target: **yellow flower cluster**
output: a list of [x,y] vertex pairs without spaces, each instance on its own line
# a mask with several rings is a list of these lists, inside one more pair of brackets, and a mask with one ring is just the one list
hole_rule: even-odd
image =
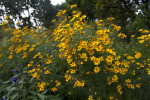
[[140,58],[142,56],[141,53],[135,52],[136,53],[135,56],[136,59]]
[[[7,49],[8,49],[8,56],[7,56],[11,61],[13,57],[16,58],[20,56],[19,60],[23,60],[24,64],[28,69],[27,73],[28,73],[33,77],[39,80],[46,81],[44,82],[37,82],[37,86],[41,92],[45,90],[45,86],[50,85],[52,92],[58,91],[59,87],[64,83],[58,79],[52,74],[56,71],[60,72],[59,74],[63,76],[65,80],[65,83],[69,84],[72,88],[81,88],[79,87],[85,88],[89,87],[93,89],[95,95],[90,95],[87,100],[92,100],[98,97],[100,87],[96,85],[95,80],[99,82],[99,78],[107,78],[100,81],[107,87],[112,87],[116,86],[115,88],[115,92],[117,92],[121,95],[123,92],[124,87],[128,87],[130,89],[135,89],[135,87],[140,88],[142,83],[138,82],[132,83],[136,80],[141,81],[140,77],[137,77],[139,72],[142,73],[147,72],[146,74],[150,75],[150,58],[145,59],[138,62],[139,58],[142,59],[144,55],[140,51],[132,52],[132,54],[120,54],[117,49],[114,45],[114,39],[110,36],[121,30],[121,27],[114,24],[110,24],[110,29],[105,27],[105,20],[99,20],[95,23],[97,30],[93,31],[92,27],[85,22],[86,15],[82,15],[82,13],[77,11],[73,11],[71,16],[67,17],[61,21],[49,36],[49,31],[43,30],[43,27],[39,27],[35,29],[29,29],[28,27],[24,27],[22,30],[19,28],[13,30],[13,35],[8,41],[10,44]],[[139,43],[143,43],[150,39],[149,31],[141,29],[139,31],[146,35],[138,36]],[[60,10],[57,15],[57,17],[65,16],[66,10]],[[115,35],[117,35],[123,39],[127,37],[124,33],[120,33]],[[116,96],[108,95],[110,100],[116,99]],[[55,50],[52,52],[46,53],[46,50],[49,50],[50,47]],[[70,8],[72,9],[78,5],[71,5]],[[44,80],[43,76],[44,77],[52,79],[50,80]],[[113,20],[115,18],[108,18],[107,21]],[[55,19],[51,22],[57,22],[60,20]],[[4,53],[0,53],[0,57],[3,57]],[[128,78],[131,74],[134,78]],[[2,62],[0,65],[1,68],[4,64]],[[70,92],[66,91],[71,95],[72,91]],[[90,88],[89,94],[92,92]],[[5,26],[5,23],[1,24]],[[113,92],[114,90],[109,90]]]
[[35,59],[37,57],[39,57],[39,59],[42,59],[43,57],[40,52],[33,57]]
[[1,24],[3,26],[7,24],[8,23],[4,22]]
[[[126,54],[123,56],[127,58],[127,60],[122,60],[122,56],[118,55],[115,50],[112,46],[113,44],[113,40],[108,36],[113,33],[111,29],[103,28],[104,20],[99,20],[95,23],[98,25],[98,30],[95,31],[95,33],[89,32],[86,31],[91,27],[86,25],[86,23],[82,21],[87,16],[83,16],[82,17],[81,12],[73,11],[72,14],[73,17],[68,17],[68,19],[64,19],[58,26],[54,31],[52,35],[53,37],[52,41],[57,42],[57,46],[59,49],[59,58],[61,59],[65,59],[67,62],[69,67],[66,68],[68,68],[64,76],[66,81],[66,82],[70,82],[75,81],[74,87],[80,86],[81,85],[79,79],[76,79],[78,78],[73,76],[81,72],[79,71],[85,68],[86,70],[85,74],[88,75],[96,74],[100,72],[101,69],[105,74],[110,73],[114,74],[113,75],[112,77],[108,76],[107,81],[108,85],[115,84],[119,83],[119,79],[118,74],[124,75],[128,72],[130,68],[130,64],[134,63],[139,58],[143,56],[140,52],[136,52],[136,54],[131,56]],[[110,24],[110,26],[112,26],[114,31],[120,31],[121,27],[114,24]],[[118,85],[117,87],[117,91],[120,95],[121,94],[123,93],[122,88],[124,86]],[[119,32],[118,37],[119,37],[123,38],[121,39],[128,37],[124,34]],[[114,19],[115,18],[109,18],[106,20],[110,21]],[[136,75],[136,72],[133,72],[132,75]],[[82,74],[78,76],[82,79]],[[90,69],[90,67],[92,66],[96,66],[95,67]],[[91,65],[91,66],[87,66],[85,67],[86,64]],[[132,87],[133,88],[134,87],[129,85],[128,88]],[[141,67],[144,64],[140,64]],[[128,82],[130,81],[126,81],[125,84]],[[93,69],[92,71],[90,70]]]
[[120,31],[121,27],[113,24],[110,25],[114,27],[114,30],[119,31]]
[[85,83],[85,81],[83,79],[81,82],[78,80],[76,80],[74,85],[73,88],[79,87],[83,87]]
[[39,87],[39,92],[44,90],[44,87],[47,85],[49,85],[49,83],[43,82],[37,82],[37,86],[35,87]]
[[122,93],[121,89],[122,89],[121,85],[118,85],[117,88],[118,93],[121,95]]
[[[139,39],[139,43],[144,43],[145,41],[149,41],[150,39],[150,34],[148,34],[149,32],[149,30],[138,29],[140,30],[138,31],[144,34],[145,35],[142,35],[136,39]],[[150,45],[150,44],[149,43],[149,45]]]
[[110,17],[106,19],[109,20],[110,20],[110,21],[115,19],[113,18],[115,17]]
[[88,98],[88,100],[93,100],[93,96],[91,94]]
[[58,17],[61,16],[66,13],[67,10],[60,10],[57,14],[56,16]]
[[58,88],[54,87],[52,88],[51,89],[52,93],[53,92],[57,91],[57,89]]
[[135,89],[135,86],[132,84],[126,84],[127,87],[133,89]]
[[111,85],[113,83],[118,82],[118,78],[117,75],[114,75],[111,79],[110,81],[110,77],[107,77],[108,85]]
[[119,33],[118,36],[119,37],[123,38],[122,39],[127,37],[125,34],[121,33]]
[[77,5],[75,3],[74,5],[70,5],[70,7],[71,9],[77,7]]

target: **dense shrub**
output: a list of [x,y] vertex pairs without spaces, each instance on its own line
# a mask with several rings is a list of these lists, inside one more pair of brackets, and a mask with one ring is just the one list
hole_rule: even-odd
[[[40,99],[47,100],[57,99],[70,100],[79,100],[84,99],[93,100],[136,100],[148,100],[150,94],[149,90],[150,74],[150,49],[149,51],[150,43],[150,35],[148,30],[140,29],[139,31],[144,34],[139,37],[131,36],[132,40],[130,44],[126,44],[122,41],[127,37],[125,34],[119,32],[121,29],[121,27],[116,25],[111,22],[114,18],[109,18],[106,20],[99,20],[91,25],[85,21],[86,15],[81,16],[81,12],[76,11],[72,11],[72,16],[67,17],[65,14],[66,10],[61,10],[57,15],[57,19],[53,20],[55,24],[52,30],[39,27],[32,29],[25,27],[22,29],[15,29],[2,25],[3,29],[11,35],[6,36],[6,41],[3,40],[1,43],[0,56],[0,83],[1,87],[0,93],[0,97],[4,99],[6,98],[9,100],[19,100],[23,99],[32,100]],[[76,6],[77,5],[71,5],[71,9]]]

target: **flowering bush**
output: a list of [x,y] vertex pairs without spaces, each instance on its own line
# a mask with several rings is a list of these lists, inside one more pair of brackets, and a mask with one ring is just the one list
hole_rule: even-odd
[[[82,13],[77,11],[76,10],[72,11],[72,16],[65,16],[66,10],[61,10],[57,15],[58,19],[51,21],[55,23],[54,30],[45,29],[41,27],[38,27],[34,29],[30,29],[27,27],[14,29],[3,25],[4,30],[8,31],[12,34],[8,38],[7,42],[2,42],[0,52],[0,72],[2,76],[0,81],[3,87],[3,88],[0,92],[3,95],[0,95],[1,98],[15,99],[38,99],[40,98],[44,100],[52,98],[56,99],[73,99],[78,100],[82,99],[95,100],[103,100],[107,99],[114,100],[119,100],[126,99],[124,100],[143,99],[148,100],[149,91],[144,89],[149,88],[150,76],[150,50],[148,49],[150,45],[150,35],[148,30],[141,29],[142,35],[135,40],[139,42],[132,41],[129,45],[119,41],[127,37],[125,34],[119,32],[121,27],[116,25],[111,22],[114,18],[109,18],[106,20],[99,20],[91,25],[85,21],[86,15],[82,15]],[[72,9],[77,5],[71,5],[70,8]],[[16,91],[13,94],[12,91]]]

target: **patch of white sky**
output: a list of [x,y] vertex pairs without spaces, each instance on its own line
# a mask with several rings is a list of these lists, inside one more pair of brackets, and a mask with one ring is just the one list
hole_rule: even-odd
[[64,0],[51,0],[51,4],[54,5],[60,4],[66,1]]

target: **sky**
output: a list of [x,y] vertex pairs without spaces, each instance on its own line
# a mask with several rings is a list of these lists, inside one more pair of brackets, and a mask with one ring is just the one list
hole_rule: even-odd
[[63,2],[65,2],[65,0],[51,0],[51,4],[55,5],[60,4]]

